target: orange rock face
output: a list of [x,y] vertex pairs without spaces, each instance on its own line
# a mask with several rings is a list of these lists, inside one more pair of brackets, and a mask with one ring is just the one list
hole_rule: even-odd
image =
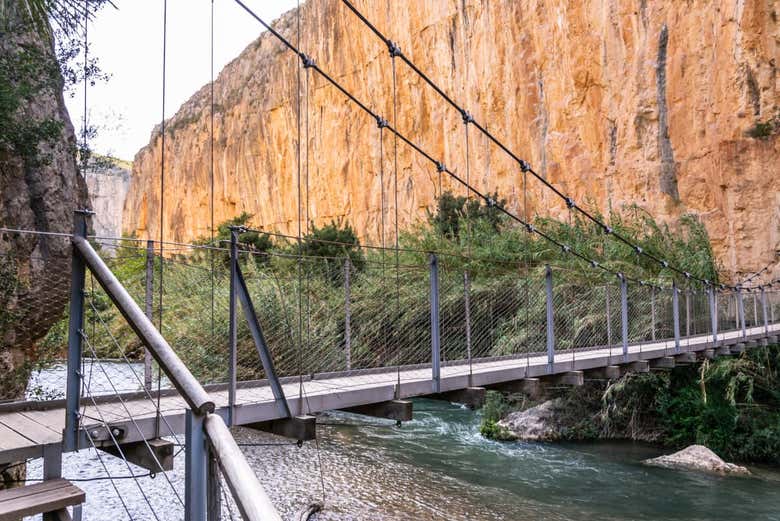
[[[635,203],[660,220],[673,223],[684,211],[701,214],[726,273],[737,275],[758,270],[774,260],[780,244],[780,120],[779,91],[780,5],[773,1],[739,0],[668,2],[645,0],[476,0],[421,2],[358,1],[355,5],[447,93],[539,173],[584,206],[602,211]],[[300,60],[266,32],[221,72],[215,84],[214,163],[215,223],[250,211],[256,225],[294,234],[299,226],[299,190],[302,216],[318,224],[341,217],[373,241],[393,234],[397,212],[399,228],[424,218],[440,188],[435,166],[384,130],[382,141],[376,123],[315,72],[300,69]],[[565,216],[568,210],[561,201],[529,176],[526,189],[518,165],[471,126],[467,137],[462,117],[400,60],[395,65],[396,111],[393,104],[393,66],[386,47],[340,1],[332,0],[302,5],[299,36],[295,10],[285,14],[274,26],[285,35],[361,101],[480,190],[498,192],[518,214]],[[211,185],[209,115],[209,86],[196,93],[166,125],[164,239],[184,241],[209,235]],[[141,237],[159,238],[161,136],[158,128],[150,144],[138,152],[124,214],[124,229]],[[463,194],[463,188],[445,177],[441,187]],[[301,121],[300,162],[298,158],[298,115]],[[780,262],[770,268],[780,277]]]

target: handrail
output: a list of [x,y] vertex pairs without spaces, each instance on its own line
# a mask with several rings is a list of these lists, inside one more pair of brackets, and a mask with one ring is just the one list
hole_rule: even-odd
[[215,411],[215,404],[200,382],[196,379],[168,343],[84,237],[75,235],[72,240],[77,252],[129,324],[149,350],[167,376],[195,414],[201,417],[210,443],[210,448],[217,460],[243,518],[248,521],[282,521],[280,516],[235,441],[224,421]]

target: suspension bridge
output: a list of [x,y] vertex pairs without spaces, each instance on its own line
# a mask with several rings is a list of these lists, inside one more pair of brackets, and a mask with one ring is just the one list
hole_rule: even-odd
[[[461,253],[400,248],[396,215],[395,243],[374,246],[322,240],[344,252],[340,255],[304,254],[301,224],[292,251],[256,251],[240,241],[241,234],[266,232],[237,226],[230,229],[230,241],[200,244],[87,235],[90,211],[77,210],[73,233],[1,228],[0,236],[61,247],[38,248],[28,261],[11,251],[4,255],[7,321],[19,328],[60,315],[63,303],[49,295],[68,292],[67,356],[57,381],[41,394],[27,393],[26,399],[0,403],[0,465],[42,458],[43,482],[0,493],[0,520],[43,512],[46,519],[79,518],[85,494],[71,481],[62,478],[62,454],[91,448],[105,467],[108,481],[115,482],[102,458],[121,458],[150,511],[141,518],[168,518],[148,499],[135,467],[163,475],[173,500],[166,508],[189,520],[221,519],[225,508],[247,519],[281,519],[227,427],[243,426],[301,441],[316,440],[317,413],[338,409],[400,422],[413,419],[413,398],[422,396],[479,406],[487,388],[529,392],[544,386],[582,385],[588,379],[610,380],[629,372],[664,370],[720,356],[737,355],[754,346],[776,343],[780,332],[780,293],[771,282],[760,284],[753,277],[732,286],[696,276],[613,229],[546,180],[441,89],[349,1],[341,1],[387,46],[394,74],[397,61],[405,63],[461,115],[465,129],[474,128],[515,161],[525,190],[529,175],[558,197],[567,208],[601,230],[605,238],[633,251],[637,262],[652,263],[666,272],[665,283],[635,279],[535,226],[527,210],[520,217],[471,183],[468,165],[462,178],[397,127],[358,99],[300,49],[238,0],[240,6],[301,60],[299,70],[320,75],[394,140],[415,150],[442,177],[446,176],[534,239],[547,242],[562,256],[570,256],[587,276],[576,278],[555,263],[532,265],[520,254],[518,260],[475,258],[468,247]],[[69,267],[69,278],[56,270],[43,273],[47,294],[26,293],[17,268],[26,261]],[[173,468],[177,446],[184,446],[185,478],[183,487],[166,476]],[[302,212],[299,139],[298,200],[300,216]],[[70,251],[58,260],[40,251]],[[348,254],[355,251],[376,253],[357,260]]]

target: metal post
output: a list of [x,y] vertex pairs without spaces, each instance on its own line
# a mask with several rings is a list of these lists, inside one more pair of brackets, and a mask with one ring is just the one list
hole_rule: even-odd
[[554,363],[555,351],[554,319],[553,306],[553,288],[552,271],[549,265],[547,264],[545,274],[546,306],[546,328],[548,367],[548,372],[552,371]]
[[344,268],[345,306],[345,347],[346,369],[351,371],[351,287],[351,266],[350,259],[348,256],[345,260]]
[[[84,304],[85,264],[74,246],[71,258],[71,285],[69,315],[66,396],[66,412],[65,429],[63,435],[63,451],[74,451],[78,449],[79,411],[81,392],[81,381],[82,333],[84,318]],[[74,239],[78,237],[85,238],[87,233],[86,216],[91,213],[86,210],[79,210],[75,212],[74,229]]]
[[622,347],[624,358],[627,362],[628,354],[628,314],[627,283],[626,278],[620,273],[621,293],[621,325]]
[[439,284],[438,261],[436,255],[430,254],[430,304],[432,355],[432,370],[433,392],[440,392],[440,329],[439,306]]
[[756,327],[759,325],[758,318],[758,308],[757,297],[754,291],[752,295],[753,299],[753,317],[754,319],[753,326]]
[[[148,319],[153,320],[153,285],[154,263],[154,240],[147,240],[146,261],[146,276],[145,299],[145,313]],[[147,390],[152,390],[152,355],[148,348],[144,347],[144,384]]]
[[761,294],[761,300],[763,319],[764,327],[765,331],[765,335],[769,334],[768,324],[769,325],[767,309],[767,303],[765,290],[762,286],[760,290]]
[[674,339],[675,348],[675,352],[679,352],[680,348],[680,327],[679,304],[679,300],[678,289],[675,281],[673,284],[672,289],[673,317]]
[[467,358],[469,365],[469,386],[472,386],[472,356],[471,333],[470,300],[470,280],[468,271],[464,271],[464,309],[466,333],[466,342]]
[[612,344],[611,317],[610,294],[610,288],[609,284],[606,284],[605,287],[606,315],[607,321],[606,328],[607,326],[607,342],[611,351]]
[[203,421],[203,416],[196,415],[188,408],[185,417],[185,521],[206,521],[207,517],[208,481],[208,474],[209,460]]
[[691,318],[690,301],[690,289],[686,288],[685,296],[686,318],[686,337],[690,337]]
[[654,341],[656,340],[656,323],[655,300],[655,287],[651,285],[651,340]]
[[228,426],[233,426],[233,416],[236,400],[236,380],[237,344],[237,287],[238,283],[237,278],[238,256],[237,244],[238,240],[238,229],[231,227],[230,231],[231,235],[230,246],[230,278],[229,311],[229,348],[228,371]]
[[742,338],[746,337],[746,328],[745,321],[744,304],[743,299],[742,290],[741,286],[737,286],[737,306],[738,322],[737,327],[742,329]]
[[208,493],[207,506],[207,521],[221,521],[221,485],[219,464],[215,455],[209,444],[207,444],[208,455],[207,484]]
[[[43,446],[43,480],[50,480],[62,477],[62,448],[60,444],[54,443]],[[58,521],[62,518],[55,512],[43,513],[43,521]]]
[[717,305],[717,296],[713,288],[709,287],[708,289],[711,329],[713,337],[713,345],[717,345],[718,326]]

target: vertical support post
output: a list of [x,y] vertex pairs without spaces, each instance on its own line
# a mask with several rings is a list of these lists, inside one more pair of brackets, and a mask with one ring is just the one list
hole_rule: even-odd
[[742,290],[741,286],[737,286],[737,309],[738,323],[736,327],[741,328],[743,338],[746,337],[746,328],[745,321],[744,304],[743,299]]
[[675,352],[679,352],[680,348],[680,327],[679,304],[679,291],[677,287],[676,282],[673,282],[672,291],[673,315],[673,322],[674,338]]
[[236,389],[237,329],[237,288],[238,282],[237,278],[238,256],[238,230],[231,226],[230,255],[230,283],[229,306],[229,348],[228,371],[228,426],[233,426],[234,412],[236,400]]
[[756,327],[759,325],[758,316],[758,306],[757,297],[755,293],[756,292],[752,292],[753,302],[753,311],[754,319],[753,326]]
[[440,334],[439,301],[439,280],[438,261],[435,254],[430,254],[430,304],[432,355],[432,370],[433,392],[437,393],[440,392]]
[[765,335],[769,334],[768,324],[769,325],[768,315],[767,308],[767,302],[765,290],[763,287],[760,288],[761,296],[762,316],[763,320]]
[[621,292],[621,326],[622,350],[625,362],[627,361],[628,355],[628,311],[627,307],[628,303],[627,292],[627,281],[624,275],[621,272],[620,276]]
[[472,386],[472,360],[471,327],[470,304],[470,280],[468,271],[464,271],[464,307],[466,336],[466,342],[467,358],[469,365],[469,386]]
[[[146,273],[145,296],[145,315],[151,321],[153,318],[153,287],[154,265],[154,240],[147,240],[146,259]],[[152,388],[152,357],[149,349],[144,347],[144,382],[145,388],[150,392]]]
[[690,301],[690,288],[686,288],[685,295],[686,319],[686,337],[690,337],[691,318]]
[[547,264],[545,274],[546,311],[546,336],[548,367],[548,372],[552,372],[554,363],[555,353],[554,317],[553,300],[553,287],[552,270]]
[[185,521],[206,521],[207,517],[208,479],[208,472],[209,460],[203,421],[205,417],[197,415],[188,409],[185,416]]
[[717,304],[717,296],[713,288],[710,286],[708,289],[711,330],[713,338],[713,345],[717,345],[718,337],[718,327]]
[[611,351],[612,343],[611,316],[610,293],[610,288],[609,284],[605,284],[605,290],[606,312],[606,317],[607,321],[606,325],[607,329],[607,342]]
[[[67,359],[66,406],[65,429],[63,435],[63,450],[68,451],[74,451],[78,449],[79,411],[81,392],[81,383],[82,333],[84,318],[84,303],[85,265],[74,246],[72,250],[71,263],[71,284],[69,314],[68,350]],[[75,214],[74,227],[74,236],[86,237],[87,231],[86,217],[90,212],[86,210],[77,210]]]
[[656,340],[656,321],[655,298],[655,286],[651,286],[651,340],[654,341]]
[[345,299],[345,352],[346,370],[351,370],[351,265],[350,258],[346,257],[344,265],[344,277]]
[[207,521],[221,521],[221,490],[220,471],[217,459],[210,447],[210,442],[207,448],[208,454],[207,487],[208,491],[207,506]]
[[[43,445],[43,480],[50,480],[62,477],[62,447],[59,443]],[[60,519],[56,512],[43,513],[43,521],[59,521]]]

